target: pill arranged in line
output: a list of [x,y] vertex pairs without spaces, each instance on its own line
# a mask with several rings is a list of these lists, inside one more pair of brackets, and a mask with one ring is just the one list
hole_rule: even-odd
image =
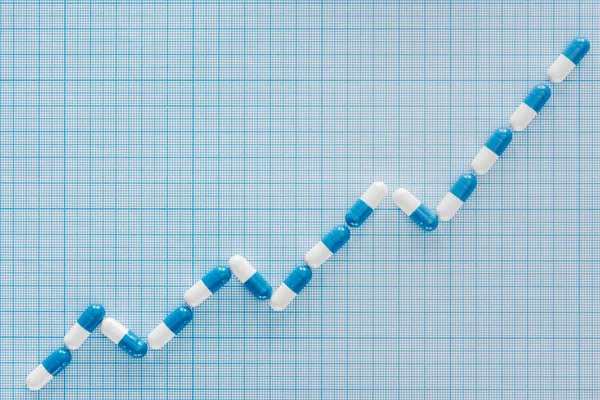
[[229,268],[225,266],[218,266],[209,272],[195,284],[186,291],[184,295],[184,299],[187,305],[191,307],[196,307],[213,294],[215,293],[229,281],[231,277],[231,272]]
[[360,227],[368,218],[378,206],[387,194],[388,188],[386,184],[382,182],[374,182],[362,195],[354,204],[347,213],[345,217],[346,223],[351,227]]
[[144,341],[133,332],[125,327],[119,322],[112,318],[105,318],[100,325],[101,332],[114,343],[118,345],[123,350],[133,357],[138,358],[144,357],[147,352],[147,343]]
[[404,188],[399,188],[392,194],[392,200],[410,219],[422,229],[426,231],[432,231],[436,229],[438,225],[438,216],[418,200],[411,192]]
[[563,81],[575,67],[583,59],[590,49],[590,42],[584,37],[578,37],[573,39],[563,52],[548,69],[547,74],[550,80],[554,83],[559,83]]
[[229,267],[233,273],[243,284],[254,297],[260,300],[266,300],[270,298],[272,293],[272,288],[265,279],[245,258],[240,255],[234,255],[229,260]]
[[498,128],[491,136],[473,160],[471,165],[474,172],[479,175],[485,175],[506,149],[512,140],[512,131],[507,128]]
[[81,346],[81,345],[98,326],[102,321],[105,315],[105,310],[103,306],[99,304],[92,304],[82,313],[74,325],[70,329],[65,336],[63,340],[66,347],[70,350],[75,350]]
[[551,90],[547,85],[542,84],[534,87],[511,116],[509,122],[513,130],[517,131],[521,131],[527,128],[527,127],[540,111],[549,99],[551,95]]
[[63,347],[54,351],[39,365],[27,376],[26,381],[27,387],[31,390],[39,390],[45,386],[50,380],[68,366],[72,358],[70,351],[66,348]]
[[350,230],[344,225],[338,225],[325,235],[322,240],[312,247],[305,255],[305,261],[310,268],[317,268],[331,257],[349,241],[350,237]]
[[449,221],[456,213],[473,192],[477,185],[477,179],[475,175],[470,173],[461,176],[452,186],[449,191],[437,206],[436,211],[438,216],[441,221]]
[[310,281],[312,277],[312,271],[310,267],[306,266],[299,266],[286,278],[282,284],[274,293],[270,300],[270,306],[275,311],[281,311],[285,309],[304,288]]
[[193,317],[193,314],[190,308],[186,306],[180,306],[172,312],[148,335],[147,340],[148,344],[152,349],[157,350],[163,347],[183,329],[190,323]]

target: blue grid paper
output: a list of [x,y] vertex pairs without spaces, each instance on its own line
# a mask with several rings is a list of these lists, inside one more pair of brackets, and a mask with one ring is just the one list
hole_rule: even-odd
[[[151,1],[3,1],[0,15],[0,398],[86,399],[109,398],[384,399],[409,398],[600,398],[599,175],[600,12],[596,0],[374,2]],[[342,222],[346,210],[373,180],[384,180],[392,189],[404,185],[433,209],[494,129],[503,124],[533,85],[545,80],[546,69],[575,35],[588,36],[593,49],[565,82],[552,86],[553,96],[527,132],[516,133],[511,146],[452,222],[425,235],[387,199],[364,226],[355,231],[348,245],[315,273],[312,282],[284,313],[271,313],[267,303],[255,301],[236,279],[195,310],[194,322],[162,351],[150,352],[142,361],[130,358],[97,331],[73,356],[73,363],[38,394],[27,390],[24,377],[62,342],[62,336],[90,302],[103,303],[110,315],[144,337],[175,307],[183,303],[183,292],[209,270],[238,252],[247,257],[275,288],[302,260],[303,254],[333,226]]]

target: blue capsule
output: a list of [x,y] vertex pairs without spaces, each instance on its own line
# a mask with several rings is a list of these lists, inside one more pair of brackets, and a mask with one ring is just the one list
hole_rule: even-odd
[[387,194],[387,185],[382,182],[374,182],[363,194],[360,199],[358,199],[345,216],[346,223],[351,227],[359,227],[364,223],[377,207]]
[[563,52],[562,54],[570,60],[576,65],[583,59],[588,52],[590,48],[590,44],[587,38],[583,37],[577,37],[571,41],[571,42]]
[[479,175],[485,175],[495,163],[500,155],[501,156],[512,140],[512,133],[510,129],[506,128],[499,128],[493,133],[474,159],[471,164],[473,171]]
[[393,194],[392,198],[394,203],[416,224],[422,229],[426,231],[432,231],[436,229],[438,225],[438,217],[428,208],[419,201],[411,192],[404,188],[398,188]]
[[551,96],[551,90],[547,85],[543,84],[541,85],[535,86],[525,98],[523,102],[533,109],[538,114]]
[[471,173],[461,176],[454,184],[446,195],[438,205],[436,209],[437,214],[440,220],[445,221],[449,221],[456,213],[459,210],[475,189],[477,185],[477,180],[475,175]]
[[513,130],[518,131],[524,130],[540,111],[549,99],[551,95],[550,89],[547,85],[543,84],[534,87],[526,97],[519,107],[515,111],[511,116],[509,122]]
[[559,57],[555,61],[548,70],[547,73],[550,80],[555,83],[562,82],[580,62],[588,52],[590,48],[590,43],[585,37],[577,37],[571,41],[571,42]]
[[306,266],[299,266],[285,279],[283,283],[275,292],[271,298],[270,305],[274,311],[281,311],[287,307],[291,302],[304,288],[310,281],[312,277],[312,269]]
[[343,247],[350,239],[350,230],[344,225],[338,225],[323,237],[323,239],[310,249],[305,255],[305,260],[308,266],[312,268],[317,268]]
[[231,279],[231,272],[229,268],[225,266],[218,266],[208,273],[200,280],[185,292],[184,299],[188,306],[192,307],[196,307],[226,284]]
[[144,357],[147,352],[147,344],[132,331],[123,326],[120,322],[112,318],[105,318],[102,322],[100,326],[102,333],[123,350],[133,357],[138,358]]
[[45,386],[51,379],[67,367],[71,361],[72,357],[68,349],[63,347],[54,351],[39,365],[28,375],[26,381],[27,385],[30,390],[38,390]]
[[168,315],[161,324],[158,325],[148,336],[147,341],[150,348],[157,350],[163,347],[176,335],[192,321],[193,314],[190,308],[186,306],[180,306]]
[[70,350],[75,350],[81,346],[81,345],[97,327],[102,321],[105,315],[105,310],[103,306],[99,304],[92,304],[82,313],[75,324],[70,329],[65,336],[63,340],[66,346]]
[[229,266],[231,270],[250,292],[259,300],[265,300],[270,298],[272,293],[272,288],[264,278],[245,258],[240,255],[233,255],[229,261]]

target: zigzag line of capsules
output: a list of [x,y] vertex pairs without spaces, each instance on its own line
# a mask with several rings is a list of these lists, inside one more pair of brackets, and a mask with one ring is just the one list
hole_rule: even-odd
[[[25,380],[30,390],[39,390],[66,367],[72,359],[71,351],[78,349],[99,324],[102,333],[132,357],[141,358],[147,353],[148,346],[155,350],[160,349],[189,324],[193,316],[191,308],[199,305],[217,291],[231,279],[231,271],[258,300],[270,300],[270,305],[274,311],[283,311],[311,280],[312,272],[331,257],[350,240],[350,231],[346,225],[338,225],[305,254],[306,265],[297,267],[273,294],[270,285],[244,257],[235,254],[229,261],[229,267],[221,266],[216,267],[185,292],[184,299],[186,304],[175,309],[148,335],[146,342],[113,318],[106,318],[103,305],[93,304],[86,309],[64,337],[64,347],[56,350],[31,372]],[[499,128],[491,136],[470,164],[474,173],[468,173],[459,177],[438,205],[435,214],[405,188],[399,188],[393,194],[393,201],[409,218],[425,231],[434,231],[438,225],[438,220],[449,221],[474,191],[477,185],[476,175],[485,175],[509,145],[512,139],[511,128]],[[545,83],[532,89],[510,118],[509,123],[513,131],[523,131],[541,110],[551,96],[551,91]],[[356,228],[362,225],[387,195],[387,185],[382,182],[375,182],[367,189],[346,214],[345,219],[348,226]],[[549,79],[554,83],[562,82],[588,52],[590,46],[587,38],[579,37],[573,40],[547,71]]]

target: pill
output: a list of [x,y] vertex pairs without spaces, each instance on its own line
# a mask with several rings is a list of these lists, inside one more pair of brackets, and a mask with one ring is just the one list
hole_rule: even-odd
[[509,122],[514,131],[523,131],[540,111],[549,99],[551,95],[550,89],[547,85],[543,84],[534,87],[515,111],[510,118]]
[[186,291],[184,295],[184,299],[188,306],[192,307],[196,307],[217,291],[229,281],[231,277],[231,272],[229,268],[225,266],[218,266],[209,272],[195,284]]
[[147,351],[147,344],[133,332],[125,327],[119,322],[112,318],[105,318],[100,325],[101,332],[113,342],[116,344],[123,350],[132,356],[132,357],[139,358],[143,357]]
[[588,52],[590,48],[590,42],[584,37],[577,37],[571,41],[571,42],[563,52],[548,69],[547,73],[550,80],[555,83],[559,83],[563,81]]
[[436,229],[438,225],[438,219],[437,215],[419,201],[414,195],[404,188],[400,188],[393,192],[392,200],[409,218],[421,228],[426,231],[432,231]]
[[161,349],[163,347],[184,328],[189,324],[193,317],[193,314],[190,308],[186,306],[180,306],[171,313],[148,335],[147,340],[149,347],[155,350]]
[[312,277],[312,269],[306,266],[299,266],[286,278],[282,284],[274,293],[270,300],[270,306],[275,311],[283,311],[292,301],[304,288],[310,281]]
[[473,160],[471,165],[474,172],[479,175],[485,175],[506,149],[512,140],[512,133],[510,129],[506,128],[498,128],[491,136]]
[[456,213],[476,188],[477,184],[477,180],[475,175],[471,173],[460,176],[450,189],[450,190],[440,202],[436,209],[437,214],[440,220],[445,221],[449,221]]
[[64,347],[54,351],[26,377],[26,384],[30,390],[39,390],[45,386],[52,378],[61,372],[64,368],[68,366],[72,359],[70,351]]
[[310,268],[317,268],[326,261],[341,248],[347,243],[350,238],[350,230],[344,225],[339,225],[334,228],[326,235],[324,236],[322,240],[312,247],[305,255],[305,261]]
[[75,324],[70,329],[65,336],[63,340],[66,346],[70,350],[75,350],[80,347],[82,343],[83,343],[102,321],[105,315],[105,310],[103,306],[99,304],[92,304],[82,313]]
[[260,300],[265,300],[270,298],[272,293],[272,288],[264,278],[245,258],[240,255],[234,255],[229,260],[229,266],[234,275],[237,277],[250,292],[255,297]]
[[345,217],[346,223],[351,227],[360,227],[374,211],[385,197],[387,194],[388,189],[386,184],[382,182],[374,182],[362,195],[354,204],[347,213]]

